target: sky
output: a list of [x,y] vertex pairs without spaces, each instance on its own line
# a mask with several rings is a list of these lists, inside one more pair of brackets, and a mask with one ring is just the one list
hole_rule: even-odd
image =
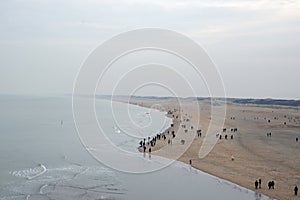
[[[227,97],[300,99],[300,92],[298,88],[300,84],[300,0],[294,0],[198,0],[117,0],[75,0],[71,1],[61,0],[28,0],[24,1],[16,0],[0,1],[0,94],[40,95],[51,95],[72,93],[75,79],[81,66],[93,50],[105,41],[120,33],[140,28],[155,27],[172,30],[185,35],[195,41],[204,48],[216,66],[223,80]],[[140,93],[142,95],[170,95],[161,91],[150,93],[151,89]],[[206,92],[199,91],[198,96],[207,96]],[[110,89],[106,88],[98,93],[108,93]],[[189,94],[181,94],[185,96]]]

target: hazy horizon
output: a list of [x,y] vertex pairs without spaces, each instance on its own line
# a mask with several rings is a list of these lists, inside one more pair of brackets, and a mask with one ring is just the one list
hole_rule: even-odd
[[[269,100],[267,99],[273,100],[300,101],[300,99],[292,98],[282,98],[260,97],[230,97],[228,96],[224,97],[218,96],[214,97],[208,96],[180,96],[176,97],[170,96],[164,96],[158,95],[156,96],[150,95],[144,94],[146,95],[135,95],[131,97],[152,98],[150,97],[157,98],[180,98],[184,99],[193,98],[205,98],[210,99],[208,98],[220,99],[224,98],[229,99],[243,99],[248,100],[246,99],[252,100],[250,99],[257,100]],[[72,93],[50,94],[14,94],[0,93],[0,96],[16,96],[27,97],[42,98],[61,97],[66,96],[70,96],[70,98],[73,94]],[[96,94],[96,96],[111,96],[113,95],[107,94]],[[124,97],[128,97],[128,95],[114,95],[117,96]],[[88,95],[84,95],[82,96],[86,96]]]
[[[30,0],[25,2],[21,1],[6,1],[0,3],[1,18],[0,37],[0,51],[1,55],[0,64],[1,71],[0,78],[0,94],[49,96],[50,95],[72,93],[74,81],[81,65],[93,50],[103,42],[120,33],[135,29],[146,27],[158,27],[175,31],[185,35],[200,44],[206,51],[216,66],[223,80],[227,98],[249,98],[300,99],[300,94],[297,87],[300,83],[299,75],[300,71],[300,5],[300,1],[270,0],[264,1],[234,0],[196,1],[168,0],[163,2],[154,0],[97,1],[93,0],[87,1],[78,0],[74,1],[40,1]],[[159,90],[155,90],[148,88],[142,95],[158,96],[170,95]],[[206,96],[207,94],[202,84],[198,89],[196,96]],[[173,84],[183,92],[180,96],[190,95],[184,92],[184,86]],[[112,90],[108,85],[103,92],[97,90],[97,93],[107,93]],[[126,94],[129,92],[120,90],[117,94]],[[142,55],[138,59],[145,59]]]

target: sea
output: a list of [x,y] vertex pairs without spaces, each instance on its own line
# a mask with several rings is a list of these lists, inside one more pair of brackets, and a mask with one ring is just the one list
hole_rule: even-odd
[[[186,164],[176,161],[172,161],[163,168],[143,173],[126,172],[108,165],[104,162],[95,158],[82,140],[76,126],[72,109],[72,97],[67,95],[46,97],[34,96],[0,95],[0,200],[33,200],[37,199],[42,200],[54,199],[73,200],[85,199],[89,200],[108,199],[148,200],[159,199],[190,199],[201,199],[262,200],[270,198],[227,181],[202,172]],[[172,120],[166,117],[166,113],[148,108],[100,99],[95,99],[95,111],[99,125],[103,127],[107,139],[117,148],[130,153],[140,154],[144,159],[144,166],[154,162],[159,162],[162,158],[155,156],[149,157],[138,152],[139,141],[147,135],[154,135],[163,131],[170,126]],[[115,112],[111,112],[113,106]],[[127,166],[126,162],[121,165]]]

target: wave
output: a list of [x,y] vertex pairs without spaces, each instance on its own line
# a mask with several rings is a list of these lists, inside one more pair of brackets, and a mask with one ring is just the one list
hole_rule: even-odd
[[33,179],[43,174],[47,171],[47,168],[42,164],[40,164],[36,167],[22,170],[18,170],[16,171],[10,172],[10,174],[17,177],[21,177],[25,178],[29,180]]
[[39,190],[39,194],[43,194],[43,189],[49,186],[47,185],[49,184],[45,184],[41,186]]

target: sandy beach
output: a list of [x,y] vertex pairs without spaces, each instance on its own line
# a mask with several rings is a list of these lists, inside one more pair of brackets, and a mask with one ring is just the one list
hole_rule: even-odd
[[[300,196],[294,196],[294,189],[295,185],[300,185],[300,142],[296,142],[296,137],[300,138],[300,114],[298,107],[246,104],[238,104],[228,100],[224,127],[227,131],[219,130],[218,134],[222,135],[222,139],[218,139],[217,143],[209,154],[201,160],[198,154],[204,139],[210,121],[211,105],[209,100],[181,99],[181,108],[175,99],[139,98],[131,98],[130,103],[146,107],[156,108],[166,112],[173,111],[167,115],[173,119],[174,125],[163,133],[167,136],[166,140],[162,140],[156,141],[155,146],[151,148],[153,154],[181,161],[185,163],[192,161],[192,166],[205,172],[230,181],[247,188],[277,199],[300,199]],[[255,189],[255,181],[260,179],[262,180],[261,189]],[[268,189],[268,182],[273,180],[275,183],[275,189]],[[201,138],[197,133],[197,129],[201,129]],[[177,159],[178,152],[185,152],[178,158]],[[173,139],[172,130],[176,134]],[[235,133],[232,128],[238,128]],[[200,104],[199,111],[196,107]],[[269,132],[272,136],[267,136]]]

